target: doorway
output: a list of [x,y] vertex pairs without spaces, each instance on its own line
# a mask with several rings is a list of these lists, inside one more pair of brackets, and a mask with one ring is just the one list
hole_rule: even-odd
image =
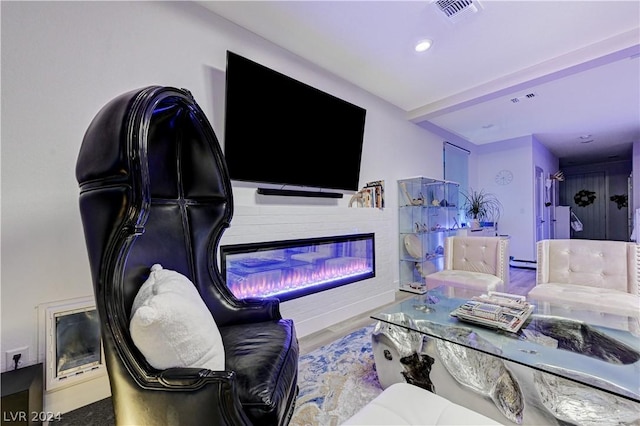
[[535,198],[534,202],[535,208],[535,228],[536,242],[541,240],[550,238],[550,210],[546,204],[547,198],[544,193],[547,191],[546,182],[546,177],[544,171],[541,167],[536,166],[535,171]]

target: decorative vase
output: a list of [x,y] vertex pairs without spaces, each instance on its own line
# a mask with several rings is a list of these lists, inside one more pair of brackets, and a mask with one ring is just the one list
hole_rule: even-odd
[[475,218],[471,220],[471,226],[470,224],[471,229],[476,230],[476,229],[480,229],[480,223],[479,219]]

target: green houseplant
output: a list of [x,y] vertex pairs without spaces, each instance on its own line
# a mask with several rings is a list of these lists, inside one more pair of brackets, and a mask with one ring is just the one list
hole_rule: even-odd
[[461,191],[462,195],[464,198],[463,208],[467,218],[472,220],[471,228],[479,228],[479,221],[490,221],[497,222],[502,212],[502,205],[495,194],[489,193],[483,190],[477,191],[470,188],[468,192]]

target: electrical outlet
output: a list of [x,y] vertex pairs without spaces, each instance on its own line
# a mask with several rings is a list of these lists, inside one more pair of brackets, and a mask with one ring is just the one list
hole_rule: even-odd
[[20,355],[18,362],[17,368],[20,368],[28,364],[29,358],[29,347],[21,347],[11,350],[5,352],[5,365],[6,371],[14,370],[16,368],[14,358],[15,355]]

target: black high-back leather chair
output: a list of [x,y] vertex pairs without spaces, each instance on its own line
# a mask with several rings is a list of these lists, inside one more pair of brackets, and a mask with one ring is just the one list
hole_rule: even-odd
[[[123,425],[285,425],[289,422],[297,395],[298,344],[293,322],[280,316],[278,299],[237,300],[227,288],[217,265],[217,248],[224,229],[229,226],[233,208],[232,192],[225,161],[214,132],[204,114],[188,91],[169,87],[150,86],[118,96],[102,108],[86,131],[77,162],[76,175],[80,188],[80,207],[112,395],[116,423]],[[148,276],[150,267],[156,263],[183,274],[193,282],[219,328],[225,349],[225,371],[191,368],[153,369],[134,344],[129,331],[131,308],[138,290]]]

